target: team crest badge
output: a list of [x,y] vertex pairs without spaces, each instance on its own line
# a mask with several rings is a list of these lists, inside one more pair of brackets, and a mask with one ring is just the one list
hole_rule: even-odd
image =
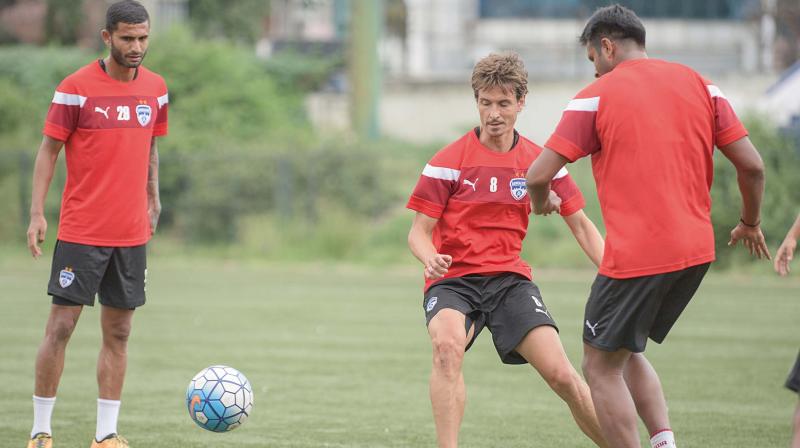
[[518,201],[525,197],[527,193],[526,178],[513,178],[510,182],[510,191],[513,198]]
[[73,282],[75,278],[75,274],[70,267],[66,267],[66,268],[60,271],[59,279],[59,283],[62,288],[66,288],[70,286]]
[[152,111],[150,106],[145,104],[143,105],[141,104],[136,106],[136,113],[139,124],[144,127],[150,122],[151,116]]
[[426,308],[426,312],[429,312],[433,310],[438,301],[438,297],[434,296],[429,299]]

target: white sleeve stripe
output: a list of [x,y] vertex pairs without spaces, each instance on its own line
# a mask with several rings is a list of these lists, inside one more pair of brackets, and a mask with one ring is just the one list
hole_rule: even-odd
[[562,167],[555,175],[553,178],[553,180],[559,179],[564,177],[568,175],[568,172],[566,168],[564,167]]
[[157,99],[159,107],[159,108],[163,107],[164,104],[168,104],[169,102],[169,100],[168,93],[158,97]]
[[565,111],[587,111],[589,112],[598,111],[600,97],[590,97],[592,98],[575,99],[571,100],[566,107]]
[[448,168],[438,167],[427,164],[426,165],[422,173],[422,175],[427,177],[444,180],[451,181],[457,181],[460,175],[460,171],[458,170]]
[[708,85],[706,86],[712,98],[715,97],[720,97],[726,99],[727,99],[720,89],[717,86],[713,85]]
[[65,105],[72,106],[78,106],[83,107],[83,106],[87,99],[87,97],[75,94],[69,94],[57,91],[56,91],[53,98],[52,103]]

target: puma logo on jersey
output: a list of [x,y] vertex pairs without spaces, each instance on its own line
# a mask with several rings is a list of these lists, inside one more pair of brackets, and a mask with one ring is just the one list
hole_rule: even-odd
[[592,333],[593,336],[596,336],[596,330],[598,323],[597,321],[594,325],[591,325],[589,321],[587,319],[585,323],[586,325]]
[[103,114],[107,120],[109,118],[108,113],[110,106],[103,109],[99,107],[96,106],[94,109],[95,112]]
[[472,187],[473,191],[476,191],[476,184],[479,179],[477,177],[476,180],[473,182],[469,181],[468,179],[464,179],[463,182],[463,184],[468,185]]
[[546,315],[546,316],[550,317],[549,314],[546,310],[539,308],[535,308],[535,311]]

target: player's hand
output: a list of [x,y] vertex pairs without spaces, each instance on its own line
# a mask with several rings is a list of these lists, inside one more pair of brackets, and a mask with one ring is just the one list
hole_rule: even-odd
[[434,280],[443,277],[447,272],[452,262],[452,258],[450,255],[436,254],[426,261],[425,266],[425,275],[426,279]]
[[536,204],[533,204],[533,210],[534,214],[538,215],[542,215],[546,216],[552,213],[560,213],[561,200],[559,196],[552,190],[550,190],[548,198],[544,204],[540,207],[537,207]]
[[43,215],[37,215],[32,215],[27,233],[27,245],[33,257],[36,259],[42,255],[41,247],[38,245],[44,242],[47,228],[47,222]]
[[790,263],[793,259],[793,255],[797,245],[797,241],[793,238],[787,237],[779,247],[775,257],[774,266],[776,272],[782,276],[786,276],[790,271]]
[[158,223],[161,211],[161,207],[160,200],[148,200],[148,215],[150,223],[151,231],[151,236],[155,233]]
[[739,241],[747,248],[751,255],[761,258],[772,259],[767,247],[764,236],[759,226],[752,227],[747,226],[740,222],[732,231],[730,240],[728,246],[735,247]]

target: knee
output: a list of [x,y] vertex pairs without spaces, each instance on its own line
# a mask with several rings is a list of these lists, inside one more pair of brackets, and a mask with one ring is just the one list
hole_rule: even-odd
[[55,344],[66,344],[69,340],[76,326],[76,320],[68,316],[60,316],[52,319],[48,324],[46,331],[46,339]]
[[463,359],[465,346],[463,342],[453,337],[444,336],[432,339],[433,353],[433,369],[449,377],[456,377],[460,371]]
[[121,324],[108,328],[104,329],[104,343],[116,346],[125,346],[129,338],[131,330],[130,324]]
[[577,373],[571,366],[564,366],[562,367],[555,368],[545,373],[544,378],[551,389],[561,396],[572,392],[579,389],[578,384],[579,386],[581,380]]

